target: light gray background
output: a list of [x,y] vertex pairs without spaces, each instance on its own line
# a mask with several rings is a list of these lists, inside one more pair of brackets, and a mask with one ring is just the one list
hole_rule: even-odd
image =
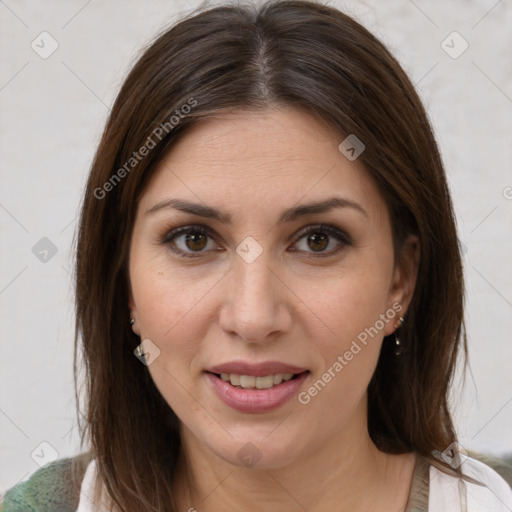
[[[0,285],[1,364],[0,411],[0,491],[6,490],[55,456],[64,457],[77,454],[77,438],[72,379],[73,301],[71,275],[73,238],[79,201],[91,161],[113,100],[140,48],[165,26],[199,6],[200,2],[168,1],[42,1],[0,0],[0,114],[1,156],[0,226],[2,241]],[[414,0],[372,1],[361,2],[330,2],[356,18],[380,37],[398,58],[415,83],[429,111],[441,147],[453,195],[462,242],[466,246],[465,267],[468,293],[467,312],[471,368],[463,394],[454,393],[457,424],[463,447],[500,455],[512,451],[512,264],[512,4],[510,0]],[[440,44],[455,30],[470,44],[466,51],[456,59],[448,55]],[[58,42],[58,49],[45,60],[31,48],[32,41],[42,46],[40,33],[46,31]],[[56,245],[57,253],[42,263],[31,250],[43,236]],[[462,41],[451,36],[446,42],[454,53],[461,49]]]

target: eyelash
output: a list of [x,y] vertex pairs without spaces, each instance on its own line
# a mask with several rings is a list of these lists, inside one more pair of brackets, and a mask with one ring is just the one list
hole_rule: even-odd
[[[326,253],[318,253],[310,252],[308,257],[319,258],[332,256],[338,253],[346,247],[351,245],[350,237],[340,229],[334,226],[320,224],[320,225],[309,226],[300,230],[296,235],[296,239],[294,243],[296,243],[306,235],[313,233],[324,233],[337,240],[341,245],[337,248]],[[159,237],[157,241],[162,244],[168,246],[171,251],[185,258],[198,258],[204,251],[199,251],[195,253],[186,252],[176,248],[173,244],[174,239],[183,234],[198,233],[209,237],[215,240],[211,230],[201,225],[190,225],[177,228],[165,233],[163,237]]]

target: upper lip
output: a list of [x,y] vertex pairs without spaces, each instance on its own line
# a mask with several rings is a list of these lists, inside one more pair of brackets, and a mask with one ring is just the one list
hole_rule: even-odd
[[256,376],[254,377],[280,374],[298,374],[308,370],[301,367],[291,365],[277,361],[270,361],[257,363],[238,360],[213,366],[206,370],[211,373],[220,374],[224,373],[229,374],[234,374],[252,376]]

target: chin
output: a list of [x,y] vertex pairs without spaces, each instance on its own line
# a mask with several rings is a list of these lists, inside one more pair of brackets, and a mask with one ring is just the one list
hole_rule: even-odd
[[210,448],[219,458],[232,465],[241,468],[260,470],[266,470],[275,469],[287,466],[293,463],[298,455],[298,446],[294,439],[288,436],[285,441],[281,439],[277,436],[273,439],[262,437],[258,439],[255,435],[249,435],[243,436],[239,436],[232,438],[225,444],[212,446],[210,441]]

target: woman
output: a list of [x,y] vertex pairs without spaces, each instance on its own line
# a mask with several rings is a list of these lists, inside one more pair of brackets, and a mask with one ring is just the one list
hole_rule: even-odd
[[[160,511],[275,510],[418,511],[511,510],[512,490],[489,466],[459,452],[447,397],[458,354],[466,352],[463,313],[463,275],[452,204],[441,159],[424,108],[405,73],[383,45],[355,21],[335,9],[308,2],[270,2],[257,9],[226,5],[194,15],[165,32],[147,49],[128,76],[115,103],[92,166],[84,198],[77,245],[75,370],[78,383],[79,355],[83,353],[86,389],[85,418],[81,425],[82,441],[90,440],[90,453],[74,458],[68,491],[57,493],[61,510],[87,510]],[[6,497],[5,511],[22,495]]]

